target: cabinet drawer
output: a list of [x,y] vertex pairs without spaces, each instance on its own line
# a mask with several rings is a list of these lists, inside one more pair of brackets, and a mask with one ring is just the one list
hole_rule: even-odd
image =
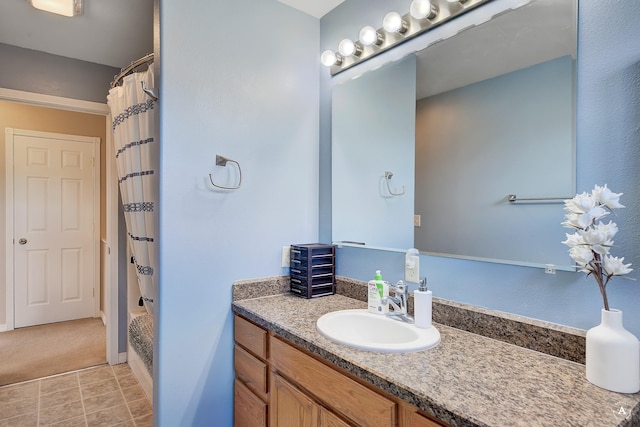
[[236,316],[234,318],[235,341],[258,357],[263,359],[267,359],[267,331],[240,317]]
[[234,362],[236,377],[255,391],[265,394],[267,393],[267,365],[240,347],[235,345],[234,352]]
[[234,383],[234,427],[267,427],[267,405],[250,391],[244,384],[236,379]]
[[270,343],[271,356],[270,361],[272,366],[281,373],[295,382],[301,387],[305,389],[332,410],[351,420],[360,426],[375,427],[387,427],[396,425],[397,411],[396,403],[382,396],[302,352],[272,336]]

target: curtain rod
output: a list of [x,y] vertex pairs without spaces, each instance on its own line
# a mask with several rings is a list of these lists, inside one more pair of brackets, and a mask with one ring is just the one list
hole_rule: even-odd
[[129,65],[121,69],[120,73],[114,76],[114,79],[110,86],[112,88],[118,85],[124,77],[128,75],[132,72],[138,67],[146,63],[153,62],[154,58],[154,54],[150,53],[141,58],[134,61]]

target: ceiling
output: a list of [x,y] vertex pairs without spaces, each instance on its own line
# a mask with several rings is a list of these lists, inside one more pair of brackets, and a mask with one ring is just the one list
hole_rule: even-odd
[[277,0],[283,3],[302,11],[308,14],[317,18],[320,18],[337,6],[344,2],[344,0]]
[[[135,60],[153,51],[153,0],[85,0],[83,16],[70,18],[41,11],[32,7],[24,0],[0,0],[0,43],[12,45],[62,56],[119,68],[125,67]],[[321,17],[345,0],[277,0],[317,18]]]
[[575,3],[570,1],[544,0],[536,0],[524,6],[500,15],[488,22],[478,26],[470,27],[455,36],[433,45],[417,53],[417,99],[423,98],[481,81],[567,55],[576,56],[576,14]]
[[128,65],[133,61],[153,51],[153,0],[85,0],[83,16],[71,18],[40,11],[32,7],[24,0],[0,0],[0,43],[8,44],[90,62],[121,68]]

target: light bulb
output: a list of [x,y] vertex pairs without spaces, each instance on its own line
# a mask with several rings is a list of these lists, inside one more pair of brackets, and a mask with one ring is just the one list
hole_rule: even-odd
[[410,13],[413,18],[418,20],[425,19],[425,18],[430,19],[434,18],[437,14],[438,10],[437,6],[432,4],[430,0],[412,0],[410,7]]
[[342,62],[342,57],[334,52],[330,50],[325,50],[321,55],[321,63],[326,66],[329,67],[335,65],[340,65]]
[[361,29],[359,35],[359,39],[362,44],[366,46],[375,45],[373,44],[380,45],[383,41],[383,36],[379,33],[378,33],[376,29],[370,26],[366,26]]
[[396,32],[402,33],[406,32],[407,28],[408,28],[406,22],[402,18],[400,14],[396,12],[388,12],[383,19],[383,27],[386,31],[391,33]]
[[354,55],[359,56],[362,51],[361,46],[349,39],[343,39],[339,44],[338,48],[338,52],[343,56],[347,56]]
[[82,2],[79,0],[51,1],[53,0],[27,0],[34,7],[38,9],[57,14],[69,17],[80,15],[82,15]]

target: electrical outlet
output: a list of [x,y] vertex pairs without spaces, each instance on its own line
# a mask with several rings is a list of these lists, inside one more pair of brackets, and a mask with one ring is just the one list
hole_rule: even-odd
[[286,267],[290,267],[290,246],[284,246],[282,247],[281,258],[281,267],[285,268]]
[[419,283],[420,277],[420,260],[419,256],[409,256],[405,264],[405,282]]
[[421,227],[421,215],[416,215],[418,214],[414,215],[414,227]]
[[548,274],[556,274],[556,269],[554,264],[545,264],[545,273]]

